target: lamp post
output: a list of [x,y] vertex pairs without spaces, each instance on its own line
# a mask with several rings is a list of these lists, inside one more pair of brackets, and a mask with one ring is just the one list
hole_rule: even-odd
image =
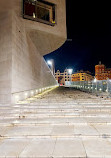
[[109,91],[109,85],[108,87],[109,82],[109,78],[107,78],[107,94]]
[[69,78],[70,82],[70,86],[71,84],[71,77],[73,70],[74,69],[67,69],[67,71],[69,75],[70,79]]
[[93,92],[93,80],[91,81],[92,83],[92,94]]
[[96,94],[97,92],[97,79],[95,77],[94,81],[96,84]]
[[47,63],[49,66],[51,70],[53,75],[55,75],[55,71],[54,60],[52,59],[50,60],[48,60]]

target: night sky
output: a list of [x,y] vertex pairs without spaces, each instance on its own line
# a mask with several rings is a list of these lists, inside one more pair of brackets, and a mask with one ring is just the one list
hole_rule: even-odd
[[55,63],[55,67],[57,71],[58,69],[62,71],[66,68],[73,68],[74,72],[78,70],[82,70],[86,71],[87,70],[93,73],[94,75],[95,66],[100,61],[108,67],[111,67],[111,13],[110,4],[106,3],[101,4],[103,3],[100,0],[100,4],[97,4],[96,1],[91,1],[94,3],[88,3],[88,1],[82,1],[74,2],[74,0],[67,0],[67,5],[66,3],[67,11],[67,37],[68,39],[72,39],[72,41],[66,41],[64,45],[62,47],[55,51],[45,56],[46,60],[50,59],[54,59]]

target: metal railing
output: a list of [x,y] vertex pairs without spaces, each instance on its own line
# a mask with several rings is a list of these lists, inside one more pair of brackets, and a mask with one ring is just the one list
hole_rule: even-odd
[[107,79],[109,80],[98,80],[94,81],[96,80],[88,81],[74,81],[76,82],[70,81],[66,81],[65,84],[66,87],[73,87],[80,90],[87,92],[93,93],[99,95],[104,95],[111,96],[111,80]]

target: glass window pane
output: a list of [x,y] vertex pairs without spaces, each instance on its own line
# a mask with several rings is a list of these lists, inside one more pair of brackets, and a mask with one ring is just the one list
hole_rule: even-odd
[[33,16],[33,15],[35,12],[35,4],[30,2],[29,3],[27,2],[26,1],[24,5],[25,9],[24,7],[25,11],[25,15],[32,16]]
[[50,15],[49,10],[40,6],[37,6],[37,18],[48,21],[50,21]]

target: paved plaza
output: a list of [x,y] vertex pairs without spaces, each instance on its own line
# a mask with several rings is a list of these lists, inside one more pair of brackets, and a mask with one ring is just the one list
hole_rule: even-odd
[[0,105],[0,157],[14,158],[51,158],[63,158],[61,157],[70,158],[111,158],[111,99],[99,97],[87,93],[72,89],[63,87],[59,87],[51,91],[39,96],[35,96],[30,103],[24,103],[12,105]]

